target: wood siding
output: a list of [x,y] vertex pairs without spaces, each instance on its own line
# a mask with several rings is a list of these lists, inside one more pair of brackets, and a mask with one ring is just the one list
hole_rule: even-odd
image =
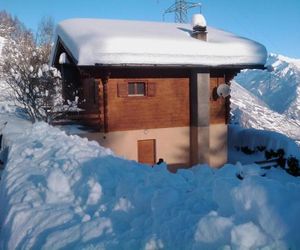
[[[190,81],[191,71],[179,69],[147,69],[137,68],[133,69],[121,68],[116,69],[96,68],[86,70],[80,69],[81,79],[77,89],[81,102],[79,106],[84,109],[84,112],[80,112],[76,120],[80,121],[81,118],[86,125],[91,125],[98,130],[104,132],[121,131],[141,129],[179,127],[190,126],[190,111],[191,107],[190,100]],[[230,104],[229,98],[213,98],[213,90],[220,84],[227,82],[233,78],[237,71],[216,70],[210,71],[210,101],[209,108],[210,112],[209,119],[209,124],[228,124]],[[127,86],[128,82],[145,82],[145,96],[129,96]]]
[[[119,131],[139,129],[157,128],[178,127],[189,126],[190,121],[189,88],[189,78],[152,78],[142,79],[144,78],[134,79],[130,78],[126,79],[118,79],[110,78],[107,84],[108,108],[108,113],[107,117],[108,121],[108,131]],[[126,96],[123,88],[122,95],[118,94],[118,86],[134,80],[149,83],[147,91],[149,95],[141,96]],[[155,85],[155,91],[153,89]]]

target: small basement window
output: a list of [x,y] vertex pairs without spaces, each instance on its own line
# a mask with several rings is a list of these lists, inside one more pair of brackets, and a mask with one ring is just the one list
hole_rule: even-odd
[[144,82],[128,82],[128,96],[146,96],[146,83]]

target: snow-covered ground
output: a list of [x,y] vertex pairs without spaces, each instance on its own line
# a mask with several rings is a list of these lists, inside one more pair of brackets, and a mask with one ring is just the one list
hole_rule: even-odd
[[[298,249],[300,245],[298,234],[300,225],[300,202],[299,198],[300,186],[299,178],[292,177],[280,169],[271,169],[264,174],[256,165],[226,165],[220,170],[214,170],[205,165],[197,166],[188,170],[182,170],[175,174],[169,173],[164,165],[152,168],[114,156],[110,150],[103,148],[96,143],[74,136],[68,136],[63,132],[44,123],[33,124],[2,113],[0,124],[9,121],[3,130],[4,137],[3,146],[9,146],[8,160],[0,184],[1,211],[0,216],[0,249],[180,249],[256,249],[268,246],[268,249]],[[236,173],[242,173],[245,179],[241,180],[236,177]],[[255,130],[250,135],[254,142]],[[2,159],[7,151],[3,150]]]

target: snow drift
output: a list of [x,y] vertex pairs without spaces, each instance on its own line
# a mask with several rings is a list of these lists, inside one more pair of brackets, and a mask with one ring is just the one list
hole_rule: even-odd
[[[114,156],[110,150],[103,148],[96,143],[74,136],[68,136],[63,132],[44,123],[26,124],[3,114],[1,121],[9,120],[4,130],[4,147],[10,147],[6,167],[1,177],[0,190],[1,209],[0,218],[0,249],[179,249],[214,249],[218,248],[253,249],[268,247],[275,249],[296,249],[300,247],[300,240],[298,236],[300,222],[299,179],[288,175],[280,169],[271,169],[264,178],[256,165],[227,165],[218,171],[204,165],[185,170],[181,170],[176,174],[169,173],[164,165],[152,168]],[[240,171],[246,172],[244,181],[239,180],[235,175]]]

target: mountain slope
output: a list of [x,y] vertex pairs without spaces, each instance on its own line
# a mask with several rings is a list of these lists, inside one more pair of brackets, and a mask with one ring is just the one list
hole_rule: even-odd
[[279,55],[270,54],[267,62],[268,68],[272,70],[245,70],[236,77],[235,81],[248,90],[257,97],[268,105],[270,109],[293,119],[300,120],[300,59],[293,59]]
[[300,120],[297,120],[289,118],[284,114],[281,114],[270,109],[264,102],[244,88],[235,82],[232,82],[231,103],[232,115],[233,115],[232,119],[233,123],[238,123],[244,127],[248,128],[252,128],[268,130],[279,132],[284,134],[288,136],[294,140],[300,142]]
[[231,102],[231,108],[233,117],[232,122],[237,123],[247,128],[252,128],[275,131],[284,134],[288,136],[300,144],[300,60],[288,58],[280,55],[271,54],[268,59],[267,64],[268,70],[245,70],[238,74],[232,83]]

